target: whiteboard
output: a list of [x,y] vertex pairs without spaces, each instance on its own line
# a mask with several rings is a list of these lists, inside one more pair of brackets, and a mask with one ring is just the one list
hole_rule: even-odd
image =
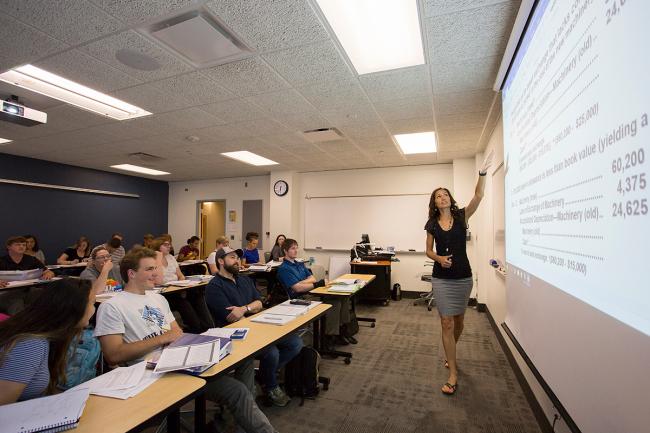
[[426,234],[424,230],[428,217],[429,194],[414,194],[412,195],[395,195],[317,198],[305,199],[305,248],[312,249],[319,247],[323,249],[351,249],[356,242],[360,242],[362,232],[369,235],[371,243],[384,247],[392,246],[399,251],[407,251],[411,249],[423,253],[426,245]]

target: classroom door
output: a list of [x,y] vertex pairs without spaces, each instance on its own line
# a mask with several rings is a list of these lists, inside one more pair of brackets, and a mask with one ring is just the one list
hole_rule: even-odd
[[263,250],[263,200],[243,200],[242,217],[242,238],[243,248],[246,248],[246,241],[245,237],[247,232],[257,232],[259,235],[259,240],[258,249]]
[[199,236],[201,239],[200,249],[202,258],[206,258],[214,249],[216,244],[216,239],[220,236],[225,235],[225,231],[226,209],[225,200],[217,201],[205,201],[199,203]]

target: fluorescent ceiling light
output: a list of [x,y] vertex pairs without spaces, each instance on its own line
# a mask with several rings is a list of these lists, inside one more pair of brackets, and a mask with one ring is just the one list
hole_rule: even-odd
[[31,65],[25,65],[0,74],[0,80],[47,96],[95,113],[107,116],[117,120],[125,120],[153,114],[145,110],[87,87]]
[[167,172],[129,164],[120,164],[118,165],[113,165],[110,167],[118,169],[135,172],[145,174],[157,176],[162,175],[168,175],[171,173]]
[[423,64],[425,63],[416,0],[316,0],[319,6],[354,66],[359,75]]
[[0,144],[5,144],[13,141],[9,139],[0,138]]
[[394,136],[403,153],[407,154],[432,153],[436,152],[437,148],[436,137],[435,132],[421,132],[423,133],[400,134]]
[[241,161],[245,163],[257,166],[274,165],[279,164],[276,162],[251,152],[247,151],[236,151],[234,152],[230,152],[220,153],[224,156]]

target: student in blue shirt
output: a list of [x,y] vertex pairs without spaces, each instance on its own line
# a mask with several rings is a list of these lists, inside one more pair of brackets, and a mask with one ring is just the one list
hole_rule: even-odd
[[[246,315],[259,312],[263,308],[260,295],[251,279],[246,276],[238,275],[240,267],[240,259],[243,254],[241,249],[234,250],[228,247],[223,247],[217,251],[215,257],[218,271],[206,288],[206,300],[215,322],[216,326],[221,327],[238,321]],[[297,334],[293,333],[286,336],[267,348],[256,357],[260,360],[260,375],[262,387],[271,403],[280,407],[285,407],[291,400],[277,384],[277,373],[285,364],[296,356],[302,350],[302,340]]]
[[36,398],[53,392],[59,384],[66,383],[65,372],[68,348],[71,342],[88,324],[94,312],[95,295],[91,288],[92,284],[88,280],[74,279],[64,279],[49,284],[37,298],[23,310],[6,320],[0,323],[0,405]]
[[[290,299],[301,297],[309,299],[311,296],[307,294],[312,290],[316,288],[325,286],[325,281],[321,279],[317,281],[310,271],[306,268],[304,264],[295,260],[298,255],[298,244],[296,240],[292,239],[285,239],[283,246],[285,257],[283,263],[278,267],[277,278],[282,285],[286,289]],[[356,344],[357,342],[355,338],[347,334],[346,330],[347,326],[350,322],[350,306],[348,297],[328,297],[323,301],[333,306],[326,314],[327,317],[325,334],[330,337],[330,342],[341,345],[346,345],[350,343]]]
[[257,248],[259,240],[259,234],[255,232],[248,232],[246,235],[247,246],[243,253],[243,257],[242,264],[246,266],[247,265],[255,264],[260,262],[259,255]]

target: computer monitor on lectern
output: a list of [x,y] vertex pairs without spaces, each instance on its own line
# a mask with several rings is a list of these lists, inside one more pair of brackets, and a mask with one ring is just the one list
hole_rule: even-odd
[[368,244],[370,243],[369,236],[368,234],[362,234],[361,237],[361,243],[364,244]]

